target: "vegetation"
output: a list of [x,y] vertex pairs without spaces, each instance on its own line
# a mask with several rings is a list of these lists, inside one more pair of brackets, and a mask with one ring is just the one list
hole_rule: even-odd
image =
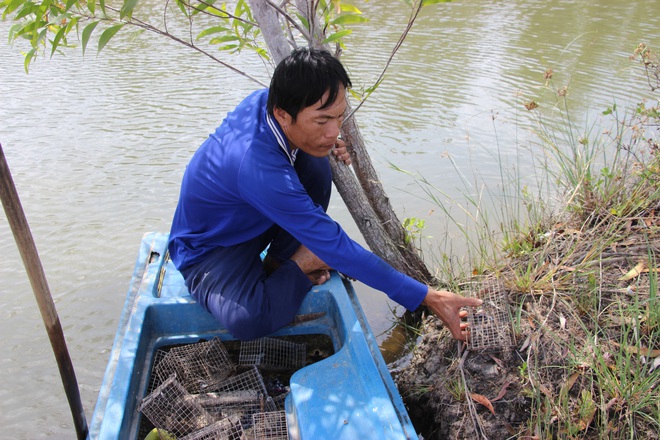
[[[544,153],[552,159],[543,164],[541,174],[553,184],[552,191],[543,186],[537,201],[531,198],[526,187],[521,189],[518,203],[508,212],[525,214],[512,218],[495,234],[486,217],[471,215],[482,222],[472,229],[481,233],[469,241],[471,258],[461,267],[444,265],[445,278],[454,280],[455,288],[464,290],[475,276],[502,280],[510,305],[515,346],[488,353],[469,353],[449,340],[431,316],[426,319],[409,367],[398,372],[396,378],[412,417],[426,439],[454,438],[597,439],[657,439],[660,428],[660,309],[658,302],[658,261],[660,254],[660,159],[658,103],[642,103],[625,119],[614,105],[602,113],[613,120],[613,130],[603,133],[581,133],[566,118],[564,133],[551,132],[542,121],[538,105],[525,105],[536,120]],[[657,89],[659,69],[656,55],[642,43],[630,58],[643,64],[652,90]],[[567,114],[564,89],[556,92],[558,106]],[[561,202],[549,206],[549,194],[560,196]],[[553,90],[551,72],[546,72],[547,90]],[[463,210],[473,212],[477,202]]]

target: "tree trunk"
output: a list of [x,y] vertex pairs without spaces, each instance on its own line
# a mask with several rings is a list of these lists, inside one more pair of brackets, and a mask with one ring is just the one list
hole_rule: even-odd
[[[392,207],[369,157],[357,124],[355,116],[343,122],[342,137],[347,144],[351,154],[354,172],[347,166],[331,157],[333,180],[335,185],[370,249],[399,271],[428,284],[433,282],[433,278],[416,250],[405,242],[406,234]],[[291,52],[292,46],[287,39],[283,29],[287,27],[280,22],[284,17],[271,0],[249,0],[250,6],[275,63],[279,62]],[[306,17],[311,26],[306,37],[310,46],[328,48],[323,46],[324,35],[318,24],[316,12],[310,9],[308,0],[297,0],[298,13]]]

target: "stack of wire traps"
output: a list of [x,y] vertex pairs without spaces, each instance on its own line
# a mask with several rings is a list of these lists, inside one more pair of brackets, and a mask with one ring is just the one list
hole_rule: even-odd
[[473,283],[471,289],[470,296],[482,299],[483,303],[478,307],[469,307],[467,319],[469,327],[468,349],[472,351],[485,352],[499,351],[512,347],[515,343],[511,326],[511,318],[507,292],[499,279],[488,279],[483,281]]
[[158,349],[154,356],[154,365],[149,382],[148,395],[142,400],[139,410],[156,428],[171,433],[181,440],[240,440],[252,438],[262,440],[285,440],[289,438],[284,405],[285,393],[270,397],[259,369],[280,370],[303,368],[306,361],[306,345],[273,338],[267,338],[241,343],[239,365],[247,370],[236,375],[237,366],[233,364],[220,338],[172,348],[168,351]]

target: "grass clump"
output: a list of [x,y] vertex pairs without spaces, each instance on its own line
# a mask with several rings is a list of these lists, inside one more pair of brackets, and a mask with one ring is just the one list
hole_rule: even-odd
[[[426,317],[409,366],[395,376],[413,419],[423,420],[420,431],[426,439],[456,438],[595,439],[657,439],[660,428],[660,305],[657,300],[660,252],[660,147],[657,139],[660,114],[658,103],[641,102],[625,119],[614,105],[602,113],[613,120],[613,130],[596,133],[595,128],[579,130],[566,118],[561,134],[536,120],[544,158],[540,161],[543,181],[552,185],[538,185],[537,201],[526,187],[516,186],[518,197],[510,193],[508,218],[498,220],[495,229],[481,209],[480,200],[468,198],[468,206],[462,209],[477,225],[470,230],[462,224],[468,244],[468,257],[462,266],[444,256],[438,260],[441,276],[458,291],[475,276],[496,277],[506,286],[516,344],[514,348],[488,353],[463,352],[449,337],[434,317]],[[660,70],[656,55],[645,45],[639,45],[631,58],[643,64],[652,90],[660,86]],[[564,88],[556,92],[557,107],[566,106]],[[406,390],[424,388],[426,393],[411,399]],[[435,190],[421,180],[430,196]],[[550,74],[545,75],[548,87],[552,87]],[[552,196],[562,202],[548,204]]]

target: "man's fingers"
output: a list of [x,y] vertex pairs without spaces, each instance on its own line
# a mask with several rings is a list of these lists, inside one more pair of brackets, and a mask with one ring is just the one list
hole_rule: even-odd
[[459,330],[459,331],[452,332],[452,335],[456,340],[465,341],[467,340],[467,331],[463,330]]
[[337,139],[333,152],[339,161],[340,161],[347,165],[350,165],[352,161],[345,142],[341,139]]
[[483,304],[483,300],[482,300],[478,298],[468,297],[466,298],[465,299],[465,306],[476,307],[477,307]]

